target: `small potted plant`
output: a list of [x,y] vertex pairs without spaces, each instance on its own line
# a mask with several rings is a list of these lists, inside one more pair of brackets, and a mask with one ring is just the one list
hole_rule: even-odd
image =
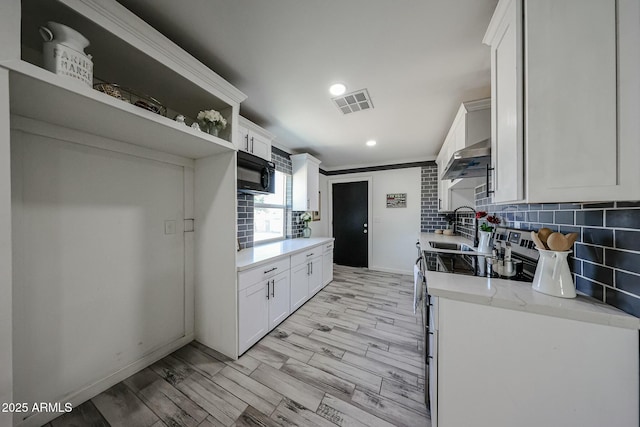
[[309,227],[309,223],[312,219],[312,215],[308,212],[303,212],[299,217],[300,221],[303,222],[303,237],[308,239],[311,235],[311,228]]
[[480,252],[491,252],[491,242],[492,234],[494,230],[494,226],[489,224],[493,224],[497,225],[501,223],[500,217],[488,215],[486,211],[480,211],[475,214],[476,220],[479,220],[486,217],[486,220],[482,222],[479,226],[479,232],[480,236],[477,250]]
[[205,110],[199,112],[197,116],[197,121],[199,125],[201,130],[210,134],[214,136],[218,136],[219,131],[226,128],[227,121],[221,114],[221,113],[215,110]]

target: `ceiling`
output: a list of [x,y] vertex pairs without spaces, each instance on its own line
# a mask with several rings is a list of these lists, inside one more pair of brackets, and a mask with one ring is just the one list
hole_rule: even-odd
[[[241,114],[277,135],[274,145],[291,152],[308,152],[318,157],[326,170],[430,160],[435,158],[461,102],[490,96],[490,69],[489,48],[480,43],[498,0],[230,0],[117,0],[245,93],[249,98],[241,104]],[[348,92],[367,88],[375,108],[345,115],[333,104],[327,87],[338,81],[346,84]],[[375,147],[364,146],[369,138],[378,141]]]

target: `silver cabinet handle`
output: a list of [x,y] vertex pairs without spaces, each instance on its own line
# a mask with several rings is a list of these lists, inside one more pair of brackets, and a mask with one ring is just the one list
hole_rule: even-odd
[[253,153],[254,149],[254,137],[251,137],[251,153]]
[[311,274],[313,274],[313,262],[310,263],[311,267]]
[[275,282],[272,278],[271,283],[272,288],[271,295],[274,299],[275,297]]
[[489,184],[490,178],[490,172],[494,170],[495,168],[489,166],[491,165],[487,165],[486,170],[486,197],[489,197],[491,193],[494,193],[494,190],[490,190]]
[[268,281],[266,285],[267,285],[267,299],[270,299],[269,292],[270,294],[270,290],[269,288],[270,282]]
[[245,137],[246,143],[246,150],[248,153],[249,149],[249,136],[247,133]]

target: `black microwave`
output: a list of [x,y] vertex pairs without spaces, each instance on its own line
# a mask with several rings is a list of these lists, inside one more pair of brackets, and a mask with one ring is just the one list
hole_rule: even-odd
[[275,193],[275,164],[254,155],[241,151],[237,151],[237,188],[238,192],[253,194],[270,194]]

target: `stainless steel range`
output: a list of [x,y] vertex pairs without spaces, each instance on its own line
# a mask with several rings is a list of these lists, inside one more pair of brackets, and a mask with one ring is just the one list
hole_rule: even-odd
[[[422,315],[424,331],[425,383],[425,401],[427,408],[431,410],[430,390],[435,390],[430,381],[429,365],[433,357],[433,330],[429,329],[434,320],[430,318],[431,313],[429,296],[427,290],[426,271],[436,271],[445,273],[497,278],[528,282],[532,283],[539,256],[529,231],[523,230],[498,227],[493,234],[493,243],[494,249],[491,254],[481,254],[460,245],[447,244],[440,243],[428,250],[418,247],[419,258],[417,262],[421,269],[421,276],[426,278],[422,284]],[[459,251],[452,253],[451,249]]]

